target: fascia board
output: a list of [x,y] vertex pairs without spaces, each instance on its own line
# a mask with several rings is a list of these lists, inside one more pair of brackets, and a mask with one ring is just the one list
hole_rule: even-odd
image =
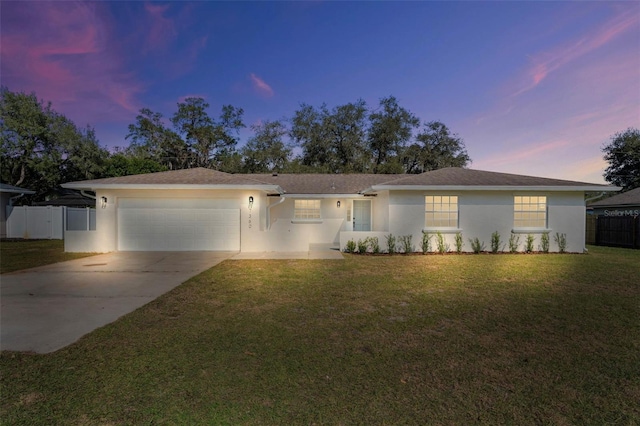
[[29,190],[24,190],[6,189],[2,189],[0,192],[5,193],[10,193],[19,194],[30,195],[35,194],[35,191]]
[[363,192],[385,190],[430,191],[523,191],[558,192],[574,192],[578,191],[591,192],[613,192],[621,190],[623,188],[612,186],[591,186],[587,185],[583,186],[508,186],[504,185],[498,186],[477,186],[455,185],[375,185]]
[[70,183],[62,184],[61,186],[68,189],[101,190],[115,189],[122,190],[186,190],[200,190],[204,189],[219,190],[259,190],[269,192],[277,192],[281,194],[284,192],[280,186],[276,185],[249,185],[227,184],[95,184],[89,185],[80,183]]
[[361,198],[365,195],[352,193],[346,194],[292,194],[286,193],[281,195],[282,196],[287,198],[310,199],[318,199],[339,198]]

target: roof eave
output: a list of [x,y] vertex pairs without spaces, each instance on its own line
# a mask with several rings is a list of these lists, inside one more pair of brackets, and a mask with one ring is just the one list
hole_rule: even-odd
[[273,192],[284,193],[283,189],[278,185],[256,184],[110,184],[106,183],[100,184],[89,184],[81,182],[64,183],[61,186],[68,189],[93,190],[91,191],[116,189],[121,190],[165,190],[169,189],[174,190],[200,190],[204,189],[219,190],[256,190],[268,192]]
[[27,190],[6,189],[1,189],[0,192],[7,193],[19,194],[28,195],[32,195],[36,193],[35,191]]
[[365,195],[358,193],[335,193],[337,194],[329,193],[285,193],[280,195],[284,197],[291,198],[299,198],[318,199],[341,198],[361,198]]
[[432,191],[442,191],[446,190],[451,191],[533,191],[556,192],[613,192],[621,190],[621,187],[611,186],[587,185],[571,185],[561,186],[541,185],[537,186],[517,185],[509,186],[511,185],[374,185],[363,192],[377,191],[382,190],[409,190]]

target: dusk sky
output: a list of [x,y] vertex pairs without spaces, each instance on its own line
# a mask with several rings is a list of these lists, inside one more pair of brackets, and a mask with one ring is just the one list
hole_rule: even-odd
[[[80,126],[92,124],[103,147],[127,146],[126,135],[140,108],[146,107],[170,117],[176,110],[176,103],[188,96],[201,96],[211,104],[210,116],[217,117],[223,104],[244,108],[247,126],[265,119],[290,118],[301,103],[334,106],[362,99],[373,108],[381,98],[391,95],[425,122],[439,119],[464,140],[474,168],[600,183],[605,166],[600,149],[614,133],[640,125],[640,2],[188,2],[158,3],[132,2],[1,2],[1,83],[12,91],[34,92]],[[241,134],[241,145],[252,134],[247,128]]]

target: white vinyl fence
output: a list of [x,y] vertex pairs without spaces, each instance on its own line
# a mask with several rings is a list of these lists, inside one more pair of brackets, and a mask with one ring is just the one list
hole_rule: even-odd
[[95,209],[46,206],[26,206],[10,207],[7,207],[7,221],[6,226],[7,234],[7,238],[40,239],[64,239],[65,222],[67,230],[96,230],[96,222]]

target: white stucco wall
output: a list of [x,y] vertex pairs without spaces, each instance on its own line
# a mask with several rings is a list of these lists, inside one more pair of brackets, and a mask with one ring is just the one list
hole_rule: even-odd
[[[429,192],[428,195],[457,195],[459,210],[459,229],[440,230],[453,251],[455,244],[455,233],[459,230],[464,237],[464,251],[471,251],[470,238],[478,238],[485,243],[486,248],[490,250],[491,234],[495,231],[499,232],[502,241],[507,244],[513,227],[514,195],[543,195],[547,196],[548,227],[550,242],[550,251],[557,251],[558,247],[552,238],[556,232],[567,235],[567,252],[582,252],[585,245],[585,232],[584,227],[585,213],[583,192],[551,192],[495,191],[460,191],[442,192]],[[391,191],[389,198],[390,232],[397,236],[412,234],[415,247],[419,249],[424,227],[424,197],[428,193],[413,191]],[[535,250],[538,250],[542,230],[518,230],[520,237],[520,248],[522,251],[528,232],[535,236]],[[435,250],[435,241],[432,239],[432,250]],[[430,233],[434,234],[438,229],[430,229]],[[508,244],[504,249],[508,251]]]
[[[307,251],[310,244],[339,244],[340,232],[346,229],[347,212],[350,200],[343,198],[321,198],[321,220],[298,220],[294,218],[294,198],[286,198],[284,202],[276,205],[271,209],[270,218],[271,228],[261,236],[266,240],[259,246],[251,245],[243,246],[242,251]],[[276,204],[281,199],[277,197],[269,197],[267,201],[271,204]],[[318,199],[310,195],[307,199]],[[341,206],[337,208],[337,201],[340,201]]]
[[[104,196],[108,199],[106,208],[96,207],[96,231],[67,231],[65,239],[65,251],[111,252],[118,249],[118,205],[123,198],[151,198],[179,200],[187,207],[190,199],[214,199],[216,207],[239,209],[241,228],[241,250],[250,252],[271,251],[307,251],[310,244],[344,244],[341,232],[352,232],[351,222],[347,220],[348,209],[353,215],[352,198],[321,198],[321,219],[314,221],[295,221],[294,216],[294,200],[290,197],[270,210],[270,228],[267,223],[267,206],[278,203],[279,197],[268,197],[262,191],[233,190],[106,190],[97,192],[97,200]],[[458,195],[459,211],[459,230],[464,235],[464,251],[471,251],[469,239],[477,237],[490,249],[491,232],[498,231],[506,245],[513,227],[513,195],[547,195],[548,223],[551,251],[558,251],[552,236],[557,232],[567,234],[567,251],[582,252],[585,242],[585,210],[582,192],[566,192],[530,193],[503,191],[459,191],[454,192],[428,192],[432,195]],[[372,204],[372,232],[399,236],[412,234],[415,247],[419,250],[424,226],[424,197],[427,193],[420,191],[382,191],[375,197],[366,197]],[[455,229],[443,231],[450,247],[454,248]],[[539,231],[532,231],[536,238],[535,247],[537,251],[541,235]],[[522,232],[519,245],[523,247],[527,232]],[[254,199],[253,207],[249,210],[248,201],[251,195]],[[384,240],[380,238],[381,247],[385,249]],[[337,201],[341,201],[341,206],[337,208]]]
[[[196,199],[205,199],[214,200],[216,208],[231,208],[240,209],[241,237],[241,246],[253,250],[261,251],[266,248],[267,240],[263,235],[266,228],[266,196],[262,191],[210,190],[102,190],[96,194],[98,201],[102,197],[107,197],[107,204],[105,208],[101,208],[99,201],[96,210],[96,230],[89,233],[72,233],[67,230],[68,236],[65,240],[65,251],[74,252],[88,251],[97,252],[109,252],[118,250],[118,222],[118,207],[121,200],[127,198],[147,198],[177,200],[182,203],[185,208],[189,208],[189,200]],[[253,207],[249,210],[249,196],[254,196]]]

